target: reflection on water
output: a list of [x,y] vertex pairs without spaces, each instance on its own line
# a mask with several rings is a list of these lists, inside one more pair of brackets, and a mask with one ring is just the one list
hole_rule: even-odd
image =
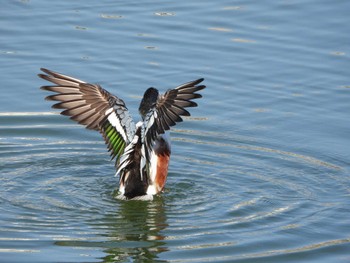
[[129,202],[122,201],[116,205],[115,213],[110,213],[106,216],[96,221],[89,222],[91,229],[101,230],[102,228],[104,231],[101,242],[98,237],[90,241],[58,241],[54,243],[59,246],[80,247],[92,247],[101,248],[106,255],[102,258],[102,262],[152,262],[161,253],[168,250],[162,234],[162,230],[166,229],[167,226],[163,200],[161,197],[152,202],[133,201]]
[[163,198],[158,198],[153,202],[121,202],[121,203],[116,215],[112,215],[106,220],[113,222],[107,234],[108,239],[113,240],[118,240],[123,243],[123,247],[113,247],[106,250],[107,255],[104,259],[104,262],[115,262],[115,260],[121,260],[125,261],[130,259],[134,262],[153,262],[154,259],[158,258],[158,254],[167,251],[166,243],[163,240],[162,230],[166,229],[167,225],[166,220],[166,216],[164,210]]

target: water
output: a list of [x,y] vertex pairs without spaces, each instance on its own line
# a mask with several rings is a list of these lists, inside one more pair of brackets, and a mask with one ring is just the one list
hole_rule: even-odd
[[[142,1],[55,1],[3,1],[0,10],[0,63],[1,67],[0,126],[0,262],[350,262],[350,256],[350,191],[349,162],[350,158],[349,127],[350,68],[349,1]],[[98,133],[86,130],[52,111],[49,103],[42,99],[48,94],[38,89],[44,82],[35,76],[41,66],[99,84],[124,99],[135,117],[140,97],[147,87],[154,86],[162,91],[193,79],[204,77],[207,87],[197,109],[191,109],[192,116],[172,130],[173,151],[166,192],[151,202],[125,202],[114,199],[117,181],[103,141]]]

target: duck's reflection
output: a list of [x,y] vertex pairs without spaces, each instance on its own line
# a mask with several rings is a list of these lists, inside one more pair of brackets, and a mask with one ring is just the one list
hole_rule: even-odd
[[108,218],[110,229],[107,234],[109,240],[111,240],[110,248],[105,249],[104,251],[107,255],[103,258],[103,262],[153,262],[161,252],[167,251],[167,247],[165,246],[164,237],[160,232],[167,227],[166,218],[164,208],[163,199],[160,197],[151,202],[143,201],[119,201],[120,205],[114,216],[110,215],[113,218]]

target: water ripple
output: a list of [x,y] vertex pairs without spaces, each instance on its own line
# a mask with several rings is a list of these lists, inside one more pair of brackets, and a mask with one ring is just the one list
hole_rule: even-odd
[[[315,250],[326,250],[335,245],[339,250],[350,242],[347,236],[342,239],[325,239],[318,243],[307,239],[301,243],[295,239],[289,240],[288,250],[275,244],[274,236],[281,240],[287,235],[296,235],[300,232],[314,233],[315,225],[322,224],[339,204],[334,201],[324,201],[328,194],[327,187],[331,189],[338,185],[344,196],[349,195],[344,186],[345,179],[339,179],[337,175],[343,171],[345,167],[307,155],[280,149],[256,138],[220,132],[206,132],[190,129],[174,129],[172,134],[174,149],[167,187],[164,194],[151,202],[127,202],[114,199],[117,180],[113,176],[114,172],[113,163],[109,163],[104,144],[98,134],[89,133],[74,126],[66,126],[63,118],[48,114],[39,115],[5,114],[2,124],[16,136],[1,136],[2,175],[1,180],[5,190],[0,195],[4,225],[0,229],[4,234],[0,240],[0,244],[6,244],[11,247],[0,250],[0,254],[43,253],[42,249],[32,248],[30,244],[52,243],[66,251],[75,248],[97,255],[103,251],[107,258],[112,257],[124,261],[129,257],[143,259],[157,257],[172,262],[228,262],[294,255],[300,253],[311,253]],[[200,117],[186,120],[189,125],[206,121]],[[24,118],[25,125],[10,118]],[[82,141],[82,133],[90,139]],[[71,133],[67,136],[63,131],[68,129]],[[30,124],[25,118],[34,118]],[[52,130],[53,117],[56,127]],[[345,222],[337,225],[347,227]],[[266,245],[259,248],[262,241]],[[324,178],[318,178],[321,172]]]

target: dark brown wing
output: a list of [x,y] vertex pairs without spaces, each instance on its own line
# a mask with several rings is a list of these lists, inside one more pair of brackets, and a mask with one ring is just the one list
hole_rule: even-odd
[[109,151],[111,151],[112,158],[117,155],[119,156],[125,147],[132,139],[135,132],[135,125],[123,101],[117,97],[111,94],[98,85],[94,84],[90,84],[80,80],[55,72],[45,69],[41,69],[45,74],[37,75],[41,78],[56,84],[52,86],[42,86],[41,89],[57,93],[46,97],[46,100],[59,101],[51,107],[58,109],[63,109],[62,115],[70,116],[71,119],[85,126],[89,129],[96,130],[101,132],[108,146]]
[[145,152],[147,156],[152,146],[157,135],[162,134],[172,126],[174,126],[177,122],[181,122],[182,120],[181,116],[190,116],[190,113],[184,108],[189,107],[195,107],[198,105],[192,99],[202,98],[201,94],[195,92],[205,89],[206,85],[197,85],[205,79],[202,78],[197,80],[186,83],[179,86],[174,89],[168,90],[164,95],[160,95],[155,106],[149,110],[145,118],[144,123],[144,129],[143,138],[146,147]]

